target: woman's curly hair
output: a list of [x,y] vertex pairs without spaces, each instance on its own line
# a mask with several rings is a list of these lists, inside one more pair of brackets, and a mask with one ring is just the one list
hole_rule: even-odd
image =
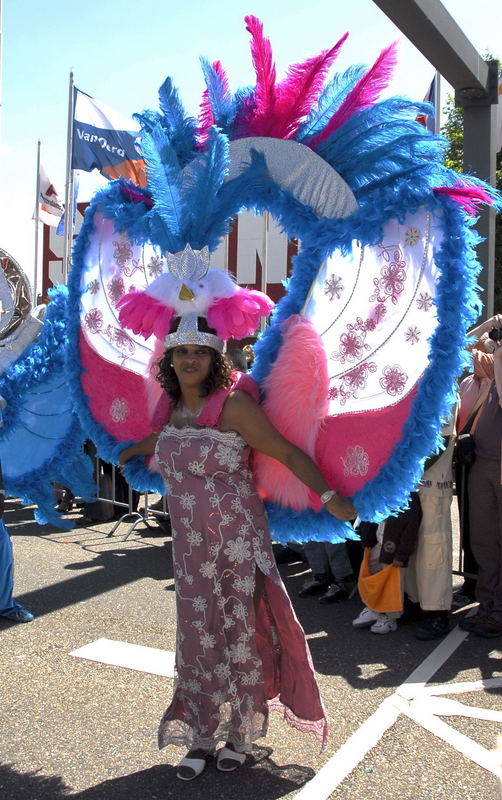
[[[206,397],[213,392],[221,388],[228,388],[230,384],[230,377],[234,368],[227,357],[212,348],[208,348],[211,357],[208,375],[201,387],[201,396]],[[181,391],[177,376],[172,365],[173,348],[168,348],[154,366],[157,370],[156,379],[167,393],[175,405],[181,398]],[[215,331],[207,325],[205,318],[198,317],[198,330],[216,335]],[[170,332],[176,332],[179,322],[179,316],[173,320]]]

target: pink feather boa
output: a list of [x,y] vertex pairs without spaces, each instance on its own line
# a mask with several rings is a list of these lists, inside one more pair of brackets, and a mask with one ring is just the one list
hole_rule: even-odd
[[[326,357],[322,341],[309,320],[295,314],[283,324],[284,342],[277,359],[265,382],[266,398],[263,407],[269,419],[283,435],[311,456],[315,456],[316,441],[323,421],[328,411],[328,395],[329,383]],[[258,490],[261,496],[297,510],[301,510],[314,506],[317,510],[320,506],[320,500],[284,466],[272,458],[256,452],[254,456],[254,470]]]

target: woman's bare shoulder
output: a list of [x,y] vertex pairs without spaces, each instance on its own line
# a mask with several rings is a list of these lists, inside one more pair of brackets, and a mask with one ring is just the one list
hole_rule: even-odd
[[244,416],[249,417],[249,416],[260,412],[260,406],[249,395],[242,391],[234,390],[227,395],[220,422],[220,430],[239,430],[238,423]]

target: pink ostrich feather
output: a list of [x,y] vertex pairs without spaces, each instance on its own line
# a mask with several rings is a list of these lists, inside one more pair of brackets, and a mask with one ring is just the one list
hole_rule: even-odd
[[299,125],[310,111],[312,106],[316,103],[323,88],[327,72],[338,55],[349,34],[345,33],[339,41],[330,49],[326,50],[302,63],[290,66],[286,78],[276,87],[277,99],[273,116],[271,120],[268,135],[283,139],[291,138],[297,131]]
[[452,187],[437,187],[432,190],[436,195],[446,195],[463,207],[464,211],[471,216],[477,216],[479,212],[479,206],[483,204],[493,205],[493,198],[483,188],[467,184],[457,181]]
[[[200,110],[198,118],[197,137],[198,145],[203,146],[207,140],[211,128],[215,123],[215,118],[209,95],[209,91],[207,87],[203,93],[200,105]],[[227,76],[220,61],[213,62],[212,66],[219,79],[221,87],[222,94],[229,96],[229,85]]]
[[380,94],[388,85],[397,61],[396,53],[397,43],[395,42],[382,51],[374,64],[363,76],[354,87],[340,107],[333,115],[323,130],[308,142],[308,146],[314,149],[322,142],[326,140],[332,133],[343,125],[353,115],[376,102]]
[[122,326],[147,339],[153,334],[159,339],[163,339],[168,332],[174,313],[174,309],[164,304],[144,291],[132,291],[122,296],[116,305],[119,310],[119,320]]
[[219,337],[225,339],[231,338],[240,339],[255,332],[259,324],[261,317],[268,317],[273,309],[274,303],[263,293],[255,290],[239,289],[231,297],[218,299],[208,308],[207,319],[209,326],[215,329]]
[[[266,399],[263,407],[269,419],[283,435],[314,458],[317,438],[324,419],[328,412],[328,397],[329,381],[326,355],[322,341],[309,320],[295,314],[283,324],[283,344],[278,357],[265,382]],[[315,501],[310,490],[283,465],[268,456],[255,452],[253,456],[254,471],[258,490],[263,497],[297,510],[319,505],[319,500]]]
[[240,116],[239,127],[243,136],[261,136],[268,135],[269,120],[274,111],[276,96],[275,84],[276,80],[276,70],[273,58],[270,40],[263,36],[263,25],[259,19],[252,15],[245,16],[246,28],[251,35],[251,51],[253,64],[256,74],[256,86],[254,92],[254,102],[246,107]]

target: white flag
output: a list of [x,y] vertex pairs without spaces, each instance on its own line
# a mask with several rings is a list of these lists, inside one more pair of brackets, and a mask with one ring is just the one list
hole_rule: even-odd
[[39,219],[45,224],[52,226],[57,226],[64,211],[64,204],[59,197],[55,188],[49,178],[42,162],[40,162],[39,178],[40,182],[39,205]]

